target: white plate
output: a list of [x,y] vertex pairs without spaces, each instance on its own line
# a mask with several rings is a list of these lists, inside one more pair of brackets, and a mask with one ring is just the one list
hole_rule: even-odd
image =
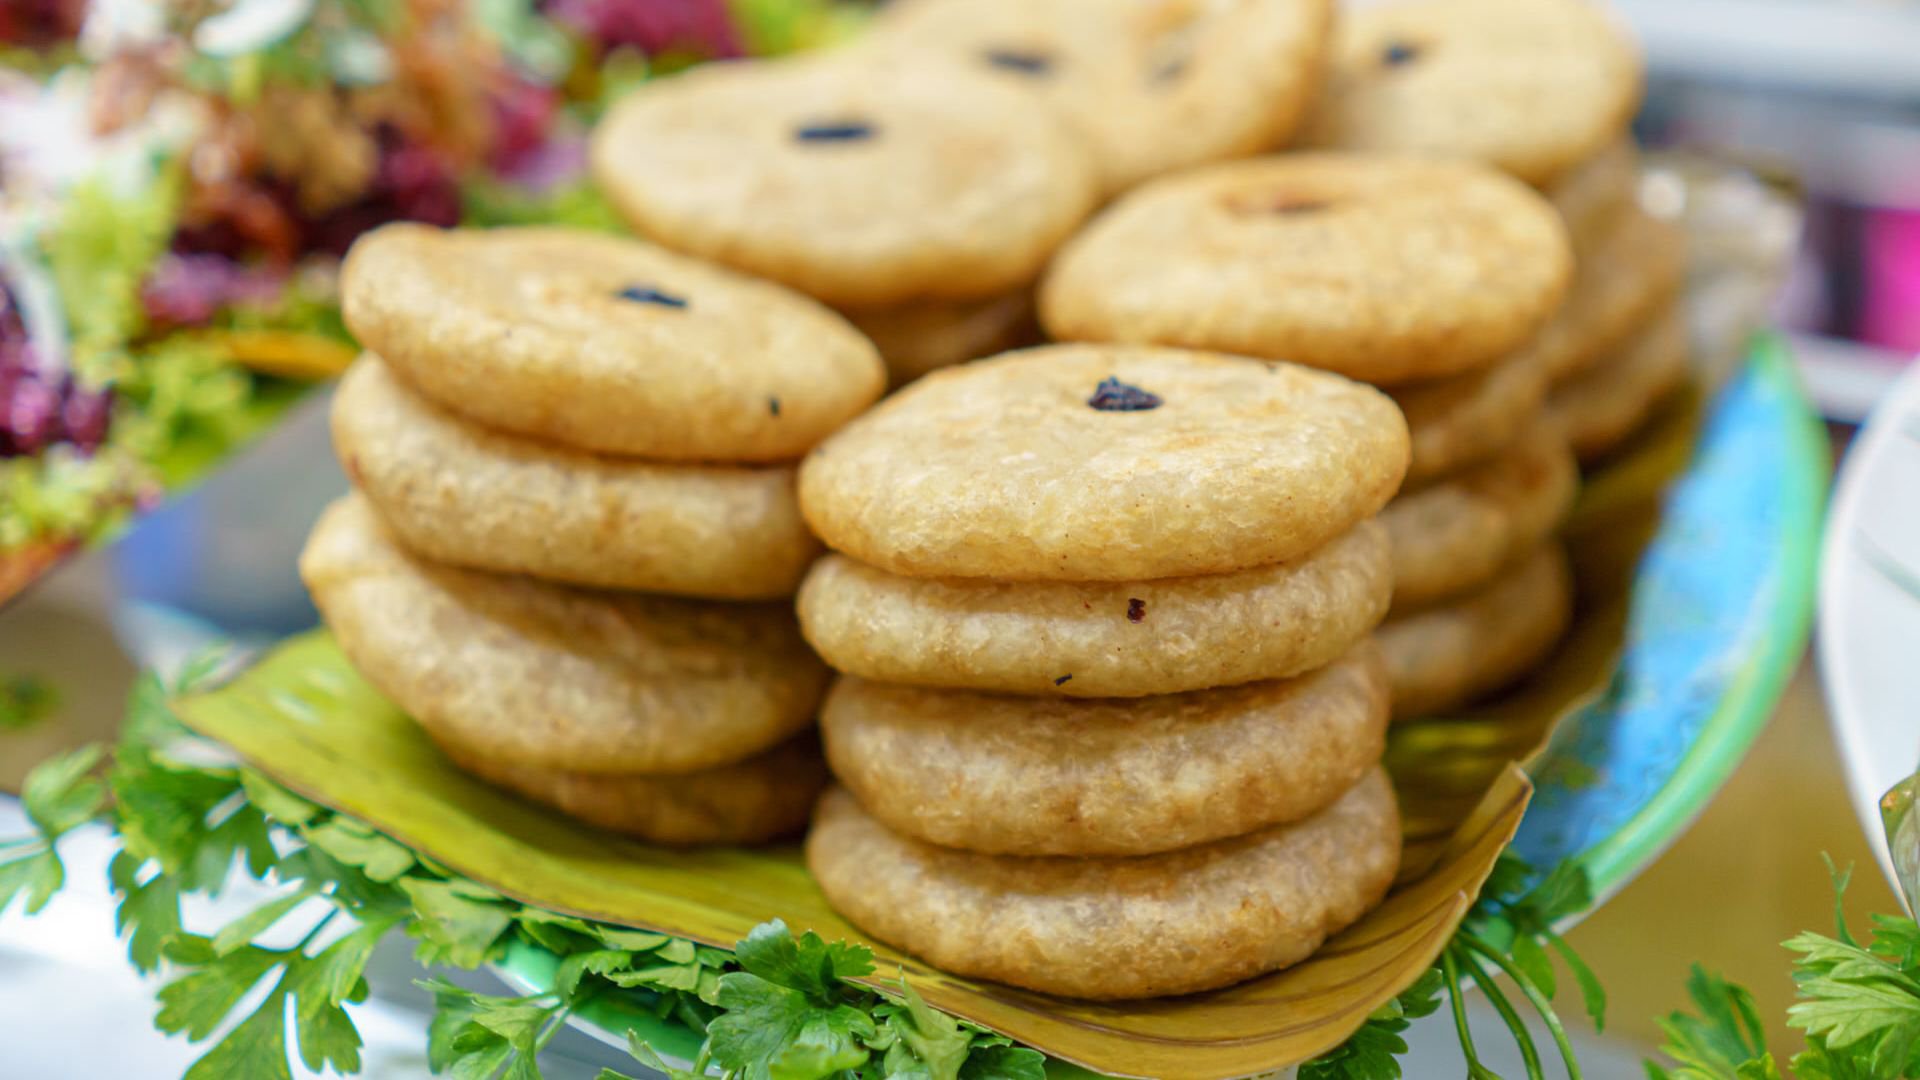
[[1856,812],[1891,882],[1894,878],[1878,811],[1879,796],[1920,767],[1920,599],[1897,581],[1904,574],[1912,589],[1920,589],[1920,362],[1910,368],[1876,410],[1844,462],[1826,534],[1820,581],[1818,652],[1832,722]]

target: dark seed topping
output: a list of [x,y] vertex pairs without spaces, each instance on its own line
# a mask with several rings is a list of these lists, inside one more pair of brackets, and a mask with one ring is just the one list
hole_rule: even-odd
[[780,415],[781,407],[780,399],[776,396],[771,396],[768,400],[769,411],[772,416],[777,417]]
[[1059,686],[1063,685],[1072,679],[1072,674],[1068,674],[1059,677],[1054,680],[1054,685]]
[[688,307],[688,301],[683,297],[674,295],[649,287],[638,285],[632,285],[618,292],[617,297],[627,300],[642,303],[647,303],[674,309],[684,309]]
[[1045,53],[1006,49],[989,49],[984,52],[984,58],[990,65],[1005,70],[1031,76],[1045,76],[1050,74],[1053,66],[1053,58]]
[[1146,606],[1143,600],[1136,598],[1130,598],[1128,602],[1127,617],[1130,622],[1138,623],[1143,621],[1146,615]]
[[1293,217],[1317,213],[1332,208],[1333,202],[1297,194],[1254,191],[1236,194],[1227,199],[1227,208],[1233,213],[1252,216],[1273,215]]
[[1399,66],[1409,63],[1418,58],[1421,52],[1419,47],[1410,43],[1397,41],[1388,44],[1382,52],[1382,62],[1388,66]]
[[1169,83],[1178,79],[1185,74],[1188,67],[1188,57],[1176,57],[1163,63],[1153,70],[1150,77],[1151,82],[1159,84]]
[[867,123],[856,121],[845,121],[803,125],[795,130],[794,135],[797,140],[804,142],[850,142],[866,140],[875,136],[875,129]]
[[1150,410],[1160,407],[1164,402],[1160,396],[1120,381],[1115,377],[1108,377],[1097,385],[1095,392],[1087,401],[1088,405],[1096,410],[1125,412]]

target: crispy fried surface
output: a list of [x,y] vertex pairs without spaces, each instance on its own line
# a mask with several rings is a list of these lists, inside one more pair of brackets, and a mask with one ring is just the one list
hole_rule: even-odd
[[[1093,206],[1097,180],[1084,150],[1055,118],[1019,90],[970,67],[920,55],[895,60],[844,51],[797,59],[708,66],[667,79],[649,80],[612,108],[593,133],[592,169],[599,186],[636,231],[674,248],[789,285],[838,307],[883,306],[919,300],[984,298],[1030,284],[1054,249]],[[805,138],[823,129],[838,137]]]
[[1618,217],[1637,205],[1640,170],[1639,149],[1629,134],[1611,143],[1595,155],[1575,166],[1544,190],[1567,224],[1578,251],[1588,249]]
[[1534,418],[1548,393],[1548,375],[1537,351],[1525,349],[1487,368],[1455,376],[1393,388],[1390,392],[1406,417],[1413,449],[1407,482],[1412,487],[1495,456],[1516,441]]
[[1339,28],[1328,83],[1306,138],[1316,144],[1358,150],[1427,153],[1469,157],[1493,164],[1532,184],[1547,183],[1597,153],[1624,130],[1638,105],[1642,87],[1641,61],[1628,35],[1599,6],[1574,0],[1443,0],[1360,6],[1348,11]]
[[793,466],[747,467],[676,465],[590,454],[480,427],[432,404],[393,376],[382,362],[369,355],[342,378],[333,402],[332,429],[336,451],[356,484],[407,549],[438,562],[603,588],[634,589],[718,599],[776,599],[791,595],[819,547],[799,515]]
[[1393,584],[1390,549],[1382,526],[1367,520],[1298,561],[1217,575],[1122,583],[1026,582],[902,577],[833,553],[814,564],[797,601],[803,632],[831,667],[883,682],[1069,697],[1138,697],[1286,677],[1330,663],[1384,617]]
[[484,780],[586,822],[655,843],[675,845],[758,844],[800,832],[828,775],[812,735],[806,735],[743,761],[676,775],[611,775],[548,769],[484,758],[451,741],[441,741],[442,749],[458,767]]
[[894,307],[847,310],[845,316],[874,342],[887,365],[891,384],[901,386],[934,370],[1035,343],[1040,340],[1031,290],[1023,289],[977,301],[911,303]]
[[886,372],[871,344],[836,314],[801,295],[633,240],[556,227],[448,231],[401,223],[374,231],[355,244],[342,271],[343,313],[357,338],[423,394],[480,423],[588,450],[674,461],[776,462],[795,459],[882,394]]
[[1644,326],[1655,321],[1663,310],[1676,305],[1685,272],[1685,237],[1678,227],[1631,206],[1579,251],[1579,270],[1565,304],[1529,346],[1541,359],[1551,379],[1559,382],[1589,370],[1623,348]]
[[536,581],[436,566],[408,555],[397,546],[363,498],[349,497],[325,511],[301,557],[301,575],[338,642],[360,672],[440,740],[492,760],[584,772],[688,772],[738,760],[780,743],[811,724],[828,671],[807,648],[786,605],[720,604],[629,593],[590,592]]
[[[1036,348],[937,372],[901,391],[823,444],[801,466],[802,514],[829,546],[893,574],[1014,580],[1129,581],[1234,571],[1298,559],[1374,513],[1399,486],[1408,454],[1404,421],[1389,399],[1368,387],[1296,366],[1166,349],[1083,345]],[[1142,411],[1104,411],[1088,404],[1109,377],[1161,398],[1160,406]]]
[[1320,78],[1330,44],[1333,4],[1325,0],[1239,0],[1201,5],[1169,1],[1115,6],[1110,0],[910,0],[887,6],[866,39],[874,48],[890,52],[930,52],[991,72],[1054,111],[1092,153],[1105,193],[1113,194],[1167,171],[1273,149],[1288,139],[1303,118]]
[[1415,718],[1458,707],[1515,682],[1548,655],[1566,629],[1571,617],[1572,583],[1564,552],[1557,543],[1548,543],[1527,556],[1485,588],[1453,602],[1387,621],[1376,635],[1389,667],[1395,720]]
[[1675,306],[1628,340],[1624,348],[1595,367],[1555,386],[1549,398],[1549,411],[1582,462],[1599,460],[1638,430],[1654,410],[1685,381],[1688,368],[1689,345],[1683,308]]
[[1392,539],[1393,609],[1398,615],[1484,586],[1519,555],[1539,545],[1557,529],[1571,509],[1578,490],[1578,467],[1564,437],[1552,421],[1539,417],[1517,443],[1500,456],[1395,499],[1380,516]]
[[945,846],[1000,855],[1136,855],[1172,850],[1301,819],[1328,805],[1376,765],[1384,749],[1389,704],[1386,672],[1375,645],[1366,641],[1326,668],[1290,679],[1150,698],[1071,701],[912,688],[848,678],[839,679],[822,709],[822,733],[835,774],[874,816],[895,832]]
[[1436,378],[1486,366],[1517,350],[1560,304],[1572,274],[1572,254],[1563,222],[1547,201],[1514,179],[1472,162],[1321,152],[1282,155],[1206,167],[1156,181],[1123,196],[1062,248],[1041,287],[1041,322],[1055,339],[1157,344],[1216,350],[1306,364],[1382,385]]
[[1071,859],[994,856],[954,851],[895,836],[866,813],[844,789],[833,788],[821,799],[807,843],[808,864],[834,908],[863,930],[944,970],[1063,996],[1094,999],[1133,999],[1187,993],[1224,986],[1301,961],[1332,934],[1356,921],[1384,897],[1399,864],[1400,834],[1396,803],[1384,771],[1376,769],[1327,809],[1305,821],[1195,848],[1136,858]]

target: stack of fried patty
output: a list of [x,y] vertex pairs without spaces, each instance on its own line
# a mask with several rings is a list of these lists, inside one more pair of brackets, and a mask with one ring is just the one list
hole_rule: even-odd
[[1398,486],[1408,458],[1406,427],[1389,399],[1364,385],[1292,365],[1155,347],[1057,346],[1018,352],[931,374],[823,442],[801,466],[801,505],[809,523],[834,551],[809,573],[798,602],[806,637],[842,675],[822,707],[821,728],[830,764],[844,788],[824,797],[808,842],[809,862],[833,905],[863,929],[952,971],[1079,997],[1139,998],[1221,986],[1298,961],[1382,898],[1397,868],[1400,839],[1393,795],[1379,764],[1388,712],[1386,671],[1369,636],[1392,591],[1387,536],[1371,518]]
[[418,226],[389,226],[359,241],[343,270],[344,313],[368,352],[343,379],[332,407],[335,447],[357,493],[325,512],[300,562],[303,578],[342,648],[367,679],[414,717],[456,764],[482,778],[601,825],[669,844],[752,842],[798,830],[825,778],[811,726],[827,673],[799,636],[788,600],[819,547],[797,512],[794,459],[880,395],[885,373],[870,344],[835,314],[804,297],[629,240],[548,228],[449,233]]

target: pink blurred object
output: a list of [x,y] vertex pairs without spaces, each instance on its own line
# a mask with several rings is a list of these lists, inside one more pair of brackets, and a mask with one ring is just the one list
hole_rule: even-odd
[[279,299],[287,279],[284,271],[274,267],[244,265],[218,253],[169,254],[161,259],[143,285],[143,298],[150,320],[165,326],[195,326],[208,322],[221,310],[230,306],[267,306]]
[[551,0],[543,6],[549,15],[605,49],[632,47],[649,56],[673,52],[687,52],[710,58],[728,59],[741,56],[744,50],[725,0]]
[[1867,212],[1862,227],[1861,243],[1864,274],[1859,330],[1861,340],[1909,355],[1920,353],[1920,211],[1878,209]]

